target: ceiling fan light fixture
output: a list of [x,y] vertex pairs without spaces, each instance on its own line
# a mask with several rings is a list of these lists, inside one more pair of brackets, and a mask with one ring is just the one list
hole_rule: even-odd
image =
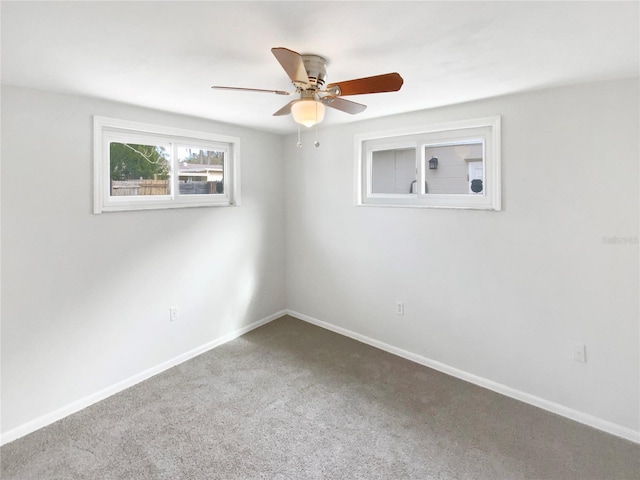
[[323,121],[325,112],[325,105],[315,100],[299,100],[292,105],[291,109],[291,113],[295,122],[309,128]]

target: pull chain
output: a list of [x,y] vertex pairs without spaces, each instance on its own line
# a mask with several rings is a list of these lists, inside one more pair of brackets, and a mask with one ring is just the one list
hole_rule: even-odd
[[[318,103],[316,100],[315,105],[315,119],[316,121],[314,125],[315,127],[315,139],[314,144],[315,148],[320,146],[320,142],[318,140],[318,121],[317,123],[318,115]],[[299,148],[303,148],[302,147],[300,128],[300,123],[299,125],[298,123],[297,128],[298,137],[296,146]]]
[[318,102],[316,102],[315,105],[316,122],[315,125],[315,139],[314,146],[319,148],[320,144],[317,137],[318,125],[317,119],[318,115]]

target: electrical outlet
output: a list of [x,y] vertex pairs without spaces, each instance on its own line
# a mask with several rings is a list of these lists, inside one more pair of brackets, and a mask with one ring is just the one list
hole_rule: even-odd
[[404,303],[400,301],[399,301],[397,302],[396,303],[396,314],[399,315],[404,315]]
[[573,345],[573,360],[577,362],[586,363],[586,348],[584,344],[579,344],[577,343]]
[[170,312],[170,321],[173,322],[178,320],[179,318],[179,311],[177,306],[174,306],[169,308]]

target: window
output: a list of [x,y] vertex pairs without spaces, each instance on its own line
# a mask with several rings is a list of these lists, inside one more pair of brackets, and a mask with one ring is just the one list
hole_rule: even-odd
[[237,205],[239,200],[239,138],[144,124],[95,116],[94,121],[94,214],[115,211]]
[[397,131],[357,135],[355,141],[357,173],[357,204],[362,205],[483,209],[501,210],[500,143],[500,116],[410,129],[412,131]]

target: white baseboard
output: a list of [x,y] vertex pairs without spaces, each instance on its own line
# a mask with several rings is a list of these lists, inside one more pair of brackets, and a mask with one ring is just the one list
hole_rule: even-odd
[[304,321],[337,333],[414,362],[463,380],[573,420],[636,443],[640,443],[640,432],[567,407],[455,368],[442,363],[401,349],[346,329],[292,310],[283,310],[227,334],[120,382],[10,430],[0,435],[0,445],[4,445],[79,411],[175,366],[232,340],[252,330],[270,322],[286,314]]
[[195,357],[232,340],[248,332],[274,320],[287,313],[283,310],[241,328],[233,331],[205,344],[195,348],[158,365],[126,379],[65,406],[5,432],[0,437],[0,445],[6,444],[53,423],[124,390],[160,373]]
[[346,329],[292,310],[286,310],[288,315],[323,328],[351,338],[379,349],[468,382],[551,412],[608,433],[631,441],[640,444],[640,432],[576,410],[565,406],[527,393],[493,381],[458,369],[434,360],[401,349]]

